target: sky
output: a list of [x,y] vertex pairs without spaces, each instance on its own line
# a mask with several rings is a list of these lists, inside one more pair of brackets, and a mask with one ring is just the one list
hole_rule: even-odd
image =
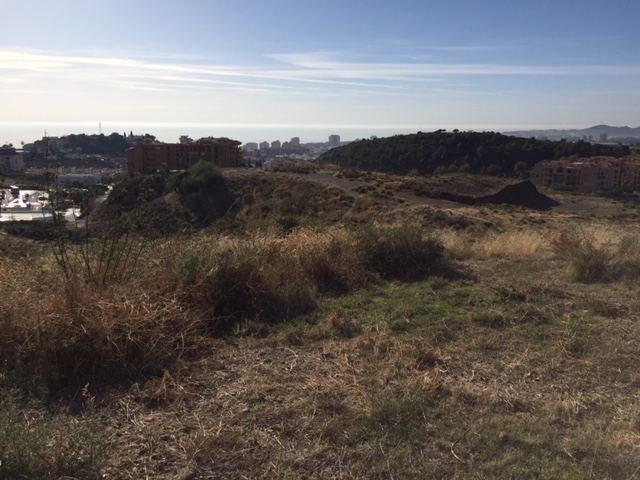
[[130,132],[155,134],[163,141],[177,141],[179,135],[203,132],[215,136],[229,136],[244,142],[267,140],[256,135],[279,135],[281,141],[297,135],[304,141],[326,140],[328,134],[388,134],[447,129],[504,131],[545,128],[584,128],[599,124],[640,126],[640,8],[628,1],[561,0],[529,2],[509,0],[388,1],[370,0],[153,0],[0,0],[0,143],[39,139],[46,128],[52,134]]

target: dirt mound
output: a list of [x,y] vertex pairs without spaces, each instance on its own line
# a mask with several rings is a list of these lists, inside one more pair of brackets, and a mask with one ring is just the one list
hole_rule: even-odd
[[481,196],[474,196],[444,192],[430,195],[431,197],[441,199],[452,201],[468,205],[495,204],[506,204],[520,206],[538,210],[548,210],[556,206],[560,205],[560,203],[540,193],[534,185],[529,181],[524,181],[517,184],[509,185],[501,189],[497,192],[493,194]]
[[497,204],[507,204],[521,206],[538,210],[548,210],[560,204],[546,195],[541,194],[533,184],[529,181],[524,181],[517,184],[506,186],[495,194],[479,197],[475,199],[475,204],[482,204],[486,203]]

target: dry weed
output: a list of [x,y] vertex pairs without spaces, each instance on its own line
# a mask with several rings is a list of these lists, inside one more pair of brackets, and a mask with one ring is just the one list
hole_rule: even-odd
[[537,258],[542,259],[550,257],[552,253],[550,244],[548,239],[537,230],[522,230],[502,232],[470,233],[452,230],[443,231],[440,235],[447,252],[455,258],[460,260],[471,259],[489,259],[493,258],[504,259],[528,259]]

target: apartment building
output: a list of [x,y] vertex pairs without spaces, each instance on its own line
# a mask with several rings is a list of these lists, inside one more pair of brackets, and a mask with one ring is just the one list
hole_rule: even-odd
[[627,191],[640,190],[640,157],[633,156],[619,158],[609,157],[593,157],[575,162],[564,160],[547,161],[536,164],[531,171],[531,182],[538,186],[557,186],[568,187],[577,192],[586,193],[603,190],[621,189]]
[[177,170],[185,170],[202,160],[213,163],[221,167],[237,167],[243,165],[242,152],[239,147],[241,142],[225,138],[214,138],[210,137],[198,140],[192,143],[178,144],[138,144],[126,151],[127,167],[128,174],[145,173],[153,173],[166,170],[172,171]]
[[22,153],[18,152],[12,145],[3,145],[0,149],[0,172],[8,173],[9,172],[13,173],[24,172],[25,166]]

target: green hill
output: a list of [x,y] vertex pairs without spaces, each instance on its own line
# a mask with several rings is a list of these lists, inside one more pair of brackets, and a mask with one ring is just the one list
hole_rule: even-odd
[[452,172],[462,172],[495,175],[509,175],[529,170],[534,164],[543,160],[571,157],[587,157],[597,155],[619,156],[628,154],[628,148],[607,146],[580,141],[573,143],[520,138],[508,136],[493,132],[468,132],[439,130],[431,133],[419,133],[368,140],[359,140],[327,152],[320,159],[321,163],[366,170],[404,174],[412,172],[422,174]]

